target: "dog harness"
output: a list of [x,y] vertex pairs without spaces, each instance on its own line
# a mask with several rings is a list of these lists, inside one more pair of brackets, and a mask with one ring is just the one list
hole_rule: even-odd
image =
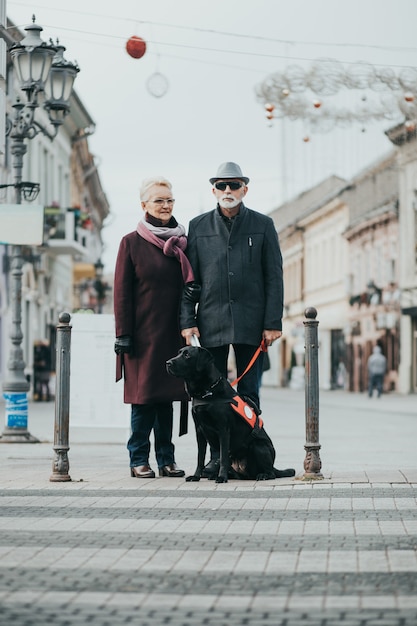
[[[194,396],[192,400],[193,407],[204,406],[208,404],[212,405],[221,404],[229,404],[234,411],[253,429],[256,427],[260,429],[263,425],[263,421],[253,408],[242,398],[237,393],[231,397],[211,398],[209,402],[206,397],[213,396],[212,392],[207,392],[200,398]],[[214,387],[216,384],[211,387]]]
[[253,408],[238,395],[235,395],[230,403],[230,404],[234,411],[240,415],[251,427],[252,429],[256,426],[260,429],[263,425],[263,420],[258,416]]

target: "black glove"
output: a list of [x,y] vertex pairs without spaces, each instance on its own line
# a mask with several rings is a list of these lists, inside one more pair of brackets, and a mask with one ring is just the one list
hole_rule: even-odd
[[119,355],[122,354],[129,354],[132,350],[132,340],[131,336],[127,335],[122,335],[124,336],[117,337],[115,341],[114,348],[115,353]]
[[190,302],[195,303],[199,302],[201,293],[201,286],[197,283],[192,282],[186,284],[183,291],[183,295],[184,299]]

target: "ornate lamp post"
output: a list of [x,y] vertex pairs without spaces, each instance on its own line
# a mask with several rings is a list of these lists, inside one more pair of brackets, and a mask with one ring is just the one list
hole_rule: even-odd
[[381,299],[382,289],[378,288],[373,279],[370,279],[367,284],[367,289],[368,303],[371,304],[379,304],[381,303]]
[[[26,102],[22,102],[18,96],[13,106],[14,113],[11,119],[7,120],[6,134],[11,138],[11,152],[13,159],[15,198],[17,205],[21,204],[23,198],[33,200],[37,195],[39,184],[22,182],[23,158],[27,151],[27,142],[41,133],[53,141],[69,110],[69,102],[75,78],[79,70],[78,66],[65,60],[63,55],[65,48],[58,44],[46,43],[39,37],[43,27],[35,24],[35,16],[32,23],[24,29],[27,34],[20,43],[14,44],[9,50],[21,90],[26,94]],[[11,326],[10,338],[11,342],[6,379],[3,384],[3,389],[6,406],[6,426],[0,438],[0,443],[38,441],[27,430],[27,394],[29,386],[24,374],[25,365],[21,345],[23,337],[21,326],[22,294],[22,269],[23,261],[21,245],[14,245],[12,249],[11,262],[11,282],[10,286]],[[36,110],[41,107],[47,112],[50,125],[46,127],[35,119]],[[31,188],[35,189],[36,195],[27,193]]]
[[320,480],[324,478],[321,472],[322,465],[319,452],[321,447],[319,440],[319,382],[318,359],[318,328],[317,311],[314,307],[310,307],[305,310],[305,315],[306,319],[303,323],[305,327],[305,371],[306,375],[305,388],[306,443],[304,447],[306,452],[304,463],[305,472],[302,479],[305,480]]

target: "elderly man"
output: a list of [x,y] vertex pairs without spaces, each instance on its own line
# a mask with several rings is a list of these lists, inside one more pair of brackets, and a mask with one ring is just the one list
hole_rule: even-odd
[[[282,336],[283,291],[282,258],[277,233],[271,218],[246,207],[243,200],[248,191],[249,178],[243,175],[239,164],[227,162],[219,166],[216,176],[210,178],[213,193],[217,201],[216,209],[193,218],[189,226],[187,254],[193,269],[196,283],[202,287],[197,308],[192,294],[186,287],[182,301],[180,322],[183,336],[189,345],[193,334],[200,338],[201,344],[212,353],[217,367],[226,378],[229,349],[233,345],[238,377],[244,372],[263,338],[268,346]],[[237,385],[239,393],[249,398],[259,406],[259,390],[262,373],[262,353]],[[216,451],[212,451],[212,463],[216,457]]]

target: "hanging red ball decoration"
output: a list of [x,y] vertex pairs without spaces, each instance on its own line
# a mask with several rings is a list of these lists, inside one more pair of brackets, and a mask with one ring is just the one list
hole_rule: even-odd
[[126,50],[128,54],[132,57],[136,59],[143,57],[146,51],[146,42],[141,38],[137,36],[133,36],[126,42]]
[[275,107],[275,105],[271,103],[266,103],[265,106],[265,110],[270,113],[274,111]]
[[404,94],[404,98],[406,102],[413,102],[414,100],[414,95],[412,93],[408,92]]

